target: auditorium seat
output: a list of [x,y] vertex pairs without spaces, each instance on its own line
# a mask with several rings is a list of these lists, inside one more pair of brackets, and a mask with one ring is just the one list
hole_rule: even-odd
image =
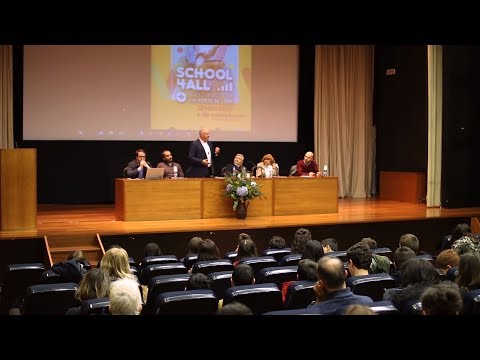
[[142,280],[143,276],[143,270],[146,266],[156,264],[177,263],[179,262],[178,258],[174,255],[163,255],[159,256],[148,256],[143,258],[140,265],[140,272],[139,277],[142,284],[145,282]]
[[148,314],[155,314],[155,301],[159,294],[167,292],[178,291],[184,291],[191,274],[186,273],[184,274],[178,274],[162,275],[151,278],[148,284],[148,294],[146,303],[143,313]]
[[296,165],[292,165],[289,170],[289,176],[295,176],[297,169],[297,165],[295,164]]
[[27,288],[22,313],[25,315],[64,315],[69,308],[77,306],[76,300],[74,295],[78,287],[77,283],[68,283],[44,284],[30,286]]
[[466,315],[480,315],[480,289],[476,289],[470,291],[466,293],[463,299],[463,311],[462,313]]
[[317,281],[305,280],[301,280],[299,281],[295,281],[289,285],[286,296],[285,305],[285,309],[298,309],[307,307],[316,299],[316,295],[313,289]]
[[278,265],[278,264],[273,257],[274,256],[261,256],[259,257],[246,257],[242,258],[239,262],[239,264],[246,264],[251,266],[254,272],[256,278],[259,274],[260,270],[261,270],[268,267],[274,267]]
[[208,275],[209,273],[221,271],[233,271],[233,266],[231,261],[227,259],[219,259],[221,260],[216,260],[198,261],[193,265],[192,269],[192,273],[197,273],[199,272]]
[[110,314],[109,309],[109,299],[108,297],[106,298],[97,298],[81,301],[81,315],[106,315]]
[[288,254],[290,255],[285,255],[281,260],[278,265],[281,266],[295,266],[299,264],[297,263],[301,260],[302,254]]
[[47,284],[60,283],[65,282],[63,278],[60,274],[55,273],[53,270],[49,269],[44,271],[41,276],[42,278],[41,283],[43,284]]
[[186,255],[183,260],[183,262],[185,266],[188,270],[191,269],[194,263],[197,262],[198,256],[198,254],[189,254],[191,255]]
[[223,299],[226,289],[231,288],[231,281],[233,270],[225,271],[214,272],[207,274],[208,278],[212,280],[211,289],[215,294],[218,299]]
[[21,264],[10,264],[6,266],[1,295],[1,301],[0,314],[7,314],[12,307],[18,307],[25,296],[26,287],[36,284],[40,284],[42,281],[42,274],[45,270],[45,266],[41,263],[23,263]]
[[245,285],[239,286],[231,287],[225,291],[224,300],[223,304],[225,305],[232,302],[237,301],[242,303],[249,307],[254,314],[261,314],[265,312],[283,309],[283,305],[281,292],[274,283],[266,283],[264,284]]
[[379,315],[398,315],[400,314],[399,310],[395,308],[395,307],[391,301],[381,300],[383,301],[379,301],[369,304],[368,307],[373,311]]
[[143,271],[143,285],[147,285],[150,283],[151,279],[157,276],[164,275],[182,274],[186,274],[189,272],[186,268],[183,263],[178,262],[178,263],[154,264],[145,267]]
[[281,263],[280,262],[284,256],[288,255],[291,253],[291,249],[290,248],[276,249],[272,249],[268,248],[270,249],[265,249],[262,254],[262,256],[273,256],[275,260],[279,263]]
[[372,274],[351,277],[346,280],[347,287],[350,287],[353,293],[359,295],[363,295],[368,296],[374,301],[379,301],[383,299],[383,295],[386,289],[395,287],[395,281],[389,274],[383,273],[376,274]]
[[276,266],[274,267],[270,267],[264,268],[260,271],[256,277],[256,283],[275,283],[280,290],[282,290],[282,284],[287,281],[293,281],[297,280],[297,272],[298,266]]
[[156,315],[210,315],[215,314],[218,309],[218,301],[212,290],[206,289],[197,290],[178,291],[162,293],[157,297],[155,306],[157,307]]
[[228,259],[233,263],[235,259],[237,256],[237,252],[235,251],[231,251],[226,253],[225,252],[224,259]]

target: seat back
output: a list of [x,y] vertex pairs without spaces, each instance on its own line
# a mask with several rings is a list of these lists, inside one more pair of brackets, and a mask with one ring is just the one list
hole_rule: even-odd
[[274,256],[261,256],[259,257],[250,257],[242,258],[239,262],[239,264],[246,264],[251,266],[254,272],[256,278],[259,274],[260,270],[261,270],[268,267],[274,267],[278,265],[276,261],[273,257]]
[[144,284],[143,277],[143,269],[149,265],[160,264],[173,263],[177,263],[179,262],[178,258],[174,255],[162,255],[160,256],[148,256],[143,258],[141,262],[140,269],[140,275],[139,273],[141,283]]
[[81,315],[105,315],[110,314],[109,309],[109,298],[94,298],[96,299],[92,299],[81,301]]
[[185,290],[185,288],[191,275],[191,274],[186,273],[184,274],[180,274],[162,275],[151,278],[148,287],[148,293],[146,305],[143,310],[143,314],[155,314],[155,305],[156,299],[159,294],[167,292],[177,291],[181,291]]
[[348,252],[344,251],[332,251],[334,252],[329,252],[325,253],[325,255],[330,256],[338,257],[339,258],[344,262],[348,261],[347,260],[346,253]]
[[352,277],[347,280],[347,286],[349,286],[354,294],[361,295],[369,296],[373,301],[380,301],[383,299],[383,295],[386,289],[395,287],[395,281],[389,274],[383,273],[377,273],[379,274],[374,274],[359,276]]
[[231,251],[226,253],[225,252],[224,259],[228,259],[233,263],[235,259],[237,256],[237,252],[235,251]]
[[296,281],[289,285],[286,296],[285,304],[285,308],[290,309],[299,309],[308,307],[316,298],[316,295],[313,289],[316,282],[309,280],[299,280],[301,281]]
[[233,266],[231,261],[227,259],[220,259],[218,260],[214,260],[198,261],[193,265],[192,269],[192,273],[197,273],[199,272],[208,275],[209,273],[221,271],[233,271]]
[[375,254],[385,256],[389,258],[391,260],[393,260],[393,253],[391,249],[387,247],[380,247],[382,248],[371,249],[372,253]]
[[275,283],[280,290],[282,290],[282,284],[287,281],[293,281],[297,280],[297,272],[298,266],[277,266],[264,268],[258,273],[258,275],[256,278],[256,283]]
[[466,315],[480,315],[480,289],[476,289],[470,291],[466,293],[463,299],[463,311],[462,313]]
[[270,249],[265,249],[262,254],[262,256],[272,256],[278,262],[276,263],[280,263],[280,262],[284,256],[288,255],[291,253],[291,249],[290,248],[276,249],[272,249],[268,248]]
[[125,167],[123,170],[123,178],[128,178],[128,172],[127,174],[128,167]]
[[188,272],[187,268],[182,263],[178,262],[177,263],[155,264],[147,266],[144,269],[142,275],[143,284],[145,285],[150,283],[151,279],[157,276],[164,275],[183,274],[187,274]]
[[184,264],[187,269],[191,269],[195,262],[197,262],[198,256],[198,254],[189,254],[191,255],[186,255],[183,260],[183,262]]
[[44,271],[41,276],[42,278],[41,283],[43,284],[47,284],[60,283],[65,282],[60,274],[55,273],[53,270],[49,269]]
[[296,165],[292,165],[290,168],[289,172],[289,176],[295,176],[297,169],[297,165],[295,164]]
[[392,302],[383,300],[384,301],[379,301],[369,304],[368,307],[373,311],[379,315],[399,315],[400,313],[398,309],[396,309]]
[[159,295],[156,301],[157,315],[208,315],[215,314],[218,309],[218,301],[212,290],[203,289],[201,290],[175,291],[163,293]]
[[68,309],[76,306],[75,292],[78,286],[76,283],[71,283],[43,284],[29,286],[27,289],[24,304],[22,311],[24,315],[64,315]]
[[301,260],[302,254],[288,254],[290,255],[285,255],[281,260],[279,264],[279,266],[295,266],[299,264],[297,263]]
[[249,307],[254,314],[261,314],[270,311],[281,310],[283,306],[281,292],[274,283],[267,283],[263,284],[246,285],[231,287],[225,291],[224,300],[223,304],[225,305],[234,301],[237,301],[242,303]]
[[6,266],[4,279],[1,296],[1,301],[0,314],[6,314],[13,307],[18,307],[24,298],[26,289],[28,287],[35,284],[40,284],[42,281],[42,274],[45,270],[45,266],[41,263],[24,263],[20,264],[10,264]]
[[223,299],[226,289],[231,288],[231,281],[233,270],[226,271],[214,272],[207,275],[212,281],[211,285],[211,289],[215,294],[218,299]]

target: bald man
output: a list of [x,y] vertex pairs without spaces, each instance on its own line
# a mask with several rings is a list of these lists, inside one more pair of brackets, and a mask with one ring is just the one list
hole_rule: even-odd
[[214,148],[212,143],[209,139],[210,135],[210,130],[206,128],[202,128],[199,132],[199,138],[196,140],[190,143],[188,159],[190,166],[187,171],[187,177],[213,177],[215,173],[214,170],[214,161],[220,152],[220,148],[216,147]]
[[307,151],[309,152],[306,152],[303,160],[299,160],[297,163],[297,169],[295,175],[298,176],[321,177],[322,175],[319,170],[318,164],[315,161],[313,152]]

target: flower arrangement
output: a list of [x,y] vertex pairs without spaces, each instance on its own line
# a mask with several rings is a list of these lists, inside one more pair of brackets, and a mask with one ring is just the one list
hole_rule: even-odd
[[224,178],[226,185],[225,189],[223,192],[223,196],[227,198],[231,198],[234,200],[233,205],[233,210],[236,210],[239,203],[259,197],[263,196],[260,190],[261,184],[258,184],[251,178],[250,173],[244,171],[240,172],[235,172],[230,176]]

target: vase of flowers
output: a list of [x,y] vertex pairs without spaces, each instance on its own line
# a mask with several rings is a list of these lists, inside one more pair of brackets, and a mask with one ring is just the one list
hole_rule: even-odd
[[226,185],[223,194],[224,197],[233,199],[233,208],[236,212],[236,218],[245,219],[247,213],[248,201],[264,195],[260,192],[261,185],[256,183],[250,176],[251,174],[245,171],[240,172],[235,172],[230,176],[224,178]]

